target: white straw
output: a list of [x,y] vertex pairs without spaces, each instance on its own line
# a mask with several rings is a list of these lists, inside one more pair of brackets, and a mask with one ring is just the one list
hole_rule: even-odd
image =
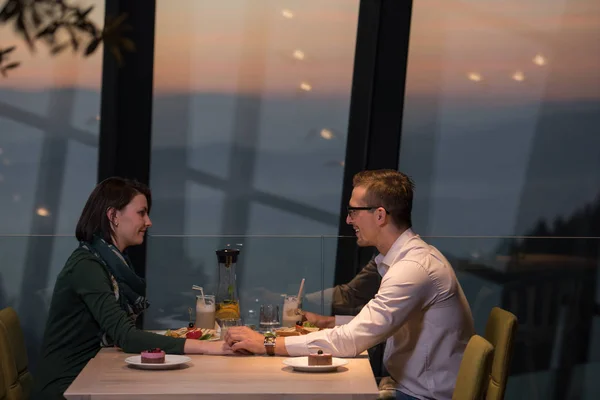
[[298,301],[298,305],[302,304],[301,303],[301,297],[303,289],[304,283],[305,283],[305,279],[303,278],[300,285],[299,291],[297,297]]
[[201,293],[202,302],[205,304],[205,300],[203,290],[203,288],[199,286],[195,285],[193,285],[192,288],[194,290],[199,290]]

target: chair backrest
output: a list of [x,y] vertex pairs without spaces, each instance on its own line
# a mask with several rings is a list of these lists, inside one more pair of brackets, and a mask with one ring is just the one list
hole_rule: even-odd
[[21,400],[26,399],[19,381],[15,361],[13,354],[8,332],[4,324],[0,320],[0,400]]
[[29,398],[33,384],[33,378],[28,367],[28,360],[25,339],[16,311],[12,307],[8,307],[0,310],[0,320],[4,325],[8,333],[8,338],[12,351],[17,371],[19,383],[22,388],[25,398]]
[[467,345],[460,366],[455,387],[452,398],[454,400],[482,400],[488,384],[494,350],[492,345],[485,339],[478,335],[473,335]]
[[513,345],[518,323],[515,315],[501,308],[495,307],[491,311],[486,325],[485,334],[485,339],[489,341],[494,347],[494,353],[490,378],[487,391],[486,400],[503,400],[505,392],[509,370],[513,349]]

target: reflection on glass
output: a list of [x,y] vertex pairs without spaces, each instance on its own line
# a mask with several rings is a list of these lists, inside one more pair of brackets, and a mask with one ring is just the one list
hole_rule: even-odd
[[50,213],[48,209],[44,207],[38,207],[36,211],[37,215],[44,217],[46,217],[50,216]]
[[293,12],[289,10],[285,9],[283,10],[282,11],[282,16],[289,19],[293,18],[294,16]]
[[470,72],[472,73],[468,73],[467,78],[468,76],[468,79],[475,82],[479,82],[482,81],[483,78],[482,78],[481,74],[474,72]]
[[304,60],[305,56],[304,52],[300,50],[295,50],[293,53],[293,57],[298,60]]
[[525,76],[523,72],[521,71],[517,71],[512,75],[512,79],[518,82],[521,82],[525,80]]
[[312,85],[306,82],[302,82],[300,85],[300,89],[307,92],[312,90]]
[[542,66],[546,65],[547,61],[545,57],[543,55],[539,54],[537,54],[534,58],[533,60],[534,64],[539,65],[537,66]]

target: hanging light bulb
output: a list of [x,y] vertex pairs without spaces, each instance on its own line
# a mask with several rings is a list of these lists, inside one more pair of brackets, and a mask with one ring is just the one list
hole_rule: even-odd
[[518,82],[521,82],[525,80],[525,76],[523,72],[521,71],[517,71],[512,75],[512,79]]
[[312,90],[312,86],[308,83],[306,82],[302,82],[300,85],[300,89],[304,91],[308,92]]
[[533,59],[533,63],[539,66],[542,66],[546,65],[547,61],[545,57],[542,55],[541,54],[537,54]]
[[44,207],[39,207],[36,211],[37,215],[44,217],[46,217],[50,216],[50,213],[48,209]]
[[296,60],[304,60],[305,58],[305,53],[301,50],[298,49],[294,51],[292,55]]
[[325,128],[321,130],[320,135],[322,138],[326,140],[330,140],[334,138],[334,135],[332,131],[328,129]]
[[483,80],[482,75],[476,72],[471,72],[467,74],[468,79],[474,82],[479,82]]

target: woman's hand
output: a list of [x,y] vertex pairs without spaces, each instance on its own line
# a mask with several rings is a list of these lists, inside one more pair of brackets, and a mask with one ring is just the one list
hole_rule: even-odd
[[187,339],[184,346],[184,353],[189,354],[195,354],[218,355],[234,355],[234,350],[224,341],[207,341],[203,340]]

